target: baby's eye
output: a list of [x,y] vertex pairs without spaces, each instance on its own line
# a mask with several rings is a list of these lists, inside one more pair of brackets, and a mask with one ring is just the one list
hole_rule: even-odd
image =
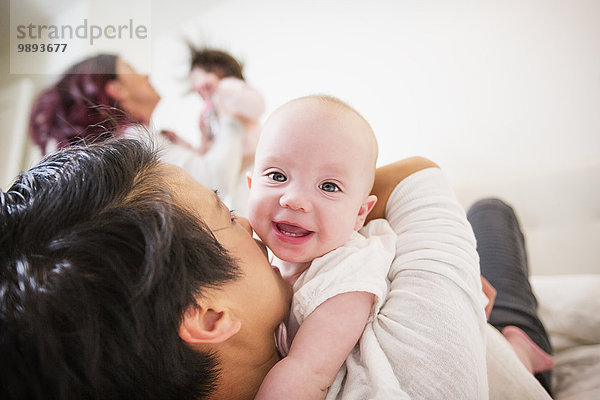
[[230,212],[231,222],[233,223],[235,222],[237,218],[236,211],[234,209],[230,209],[229,212]]
[[330,182],[325,182],[321,184],[320,183],[319,188],[322,190],[326,192],[336,192],[340,190],[339,186],[337,184]]
[[285,182],[286,180],[286,176],[279,172],[272,172],[267,175],[271,178],[271,179],[277,182]]

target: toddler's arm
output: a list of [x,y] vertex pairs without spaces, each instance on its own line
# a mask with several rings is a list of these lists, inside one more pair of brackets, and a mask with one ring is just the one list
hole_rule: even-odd
[[250,120],[258,120],[266,108],[263,96],[257,90],[250,86],[245,82],[239,79],[230,77],[222,79],[216,92],[214,98],[219,116],[232,114],[237,118],[242,118]]
[[303,321],[294,339],[288,356],[276,364],[267,375],[262,384],[255,399],[320,399],[324,398],[338,371],[361,336],[371,311],[374,295],[366,292],[349,292],[334,296],[321,304]]

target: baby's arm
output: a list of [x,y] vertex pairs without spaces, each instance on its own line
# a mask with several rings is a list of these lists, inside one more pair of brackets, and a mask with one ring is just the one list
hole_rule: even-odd
[[324,399],[328,388],[332,383],[338,371],[361,336],[371,311],[374,298],[373,294],[365,292],[349,292],[334,296],[321,304],[303,321],[294,339],[288,356],[276,364],[267,375],[262,384],[257,395],[256,399]]

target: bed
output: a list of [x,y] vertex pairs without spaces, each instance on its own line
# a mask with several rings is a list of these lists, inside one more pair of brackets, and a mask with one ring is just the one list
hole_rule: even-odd
[[600,399],[600,274],[573,274],[568,275],[536,276],[532,278],[532,286],[538,298],[540,316],[549,333],[554,352],[553,390],[555,399],[566,400]]
[[525,171],[517,176],[490,176],[483,180],[456,185],[457,196],[465,208],[480,198],[491,196],[501,198],[513,206],[520,220],[527,244],[532,287],[538,299],[540,317],[547,329],[555,352],[554,357],[553,387],[555,399],[566,400],[600,399],[600,181],[600,160],[596,162],[582,162],[576,165],[557,165],[555,170],[532,172]]

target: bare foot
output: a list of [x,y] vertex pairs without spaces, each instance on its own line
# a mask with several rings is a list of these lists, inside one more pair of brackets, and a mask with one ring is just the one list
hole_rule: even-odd
[[502,333],[511,345],[515,351],[520,360],[531,373],[536,373],[548,370],[553,368],[553,358],[532,341],[530,337],[521,329],[515,326],[507,326],[502,331]]

